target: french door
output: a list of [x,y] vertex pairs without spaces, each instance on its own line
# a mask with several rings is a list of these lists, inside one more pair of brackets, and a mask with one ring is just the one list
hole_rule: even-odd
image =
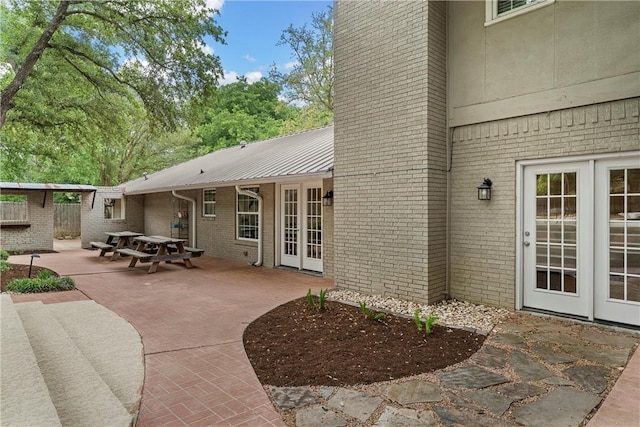
[[321,272],[323,271],[322,246],[322,188],[321,183],[305,183],[303,184],[289,184],[281,186],[281,219],[280,226],[281,232],[280,239],[281,245],[280,261],[281,265]]
[[596,251],[595,278],[596,282],[594,312],[596,318],[631,324],[640,325],[640,155],[622,160],[616,159],[597,161],[595,169],[597,179],[596,184]]
[[588,209],[592,206],[591,193],[589,186],[589,166],[587,162],[572,164],[560,164],[526,167],[524,175],[523,243],[523,292],[524,306],[585,317],[589,317],[592,276],[590,272],[591,216]]
[[572,315],[640,326],[640,153],[631,154],[585,161],[525,166],[523,170],[522,224],[520,229],[522,262],[522,306]]

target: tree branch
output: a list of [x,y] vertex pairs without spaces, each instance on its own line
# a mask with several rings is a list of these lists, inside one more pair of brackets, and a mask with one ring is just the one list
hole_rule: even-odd
[[13,79],[5,89],[0,92],[0,130],[3,126],[6,119],[6,113],[14,106],[12,101],[14,97],[27,80],[37,62],[46,48],[49,42],[64,20],[66,16],[70,1],[61,1],[52,19],[27,56],[24,62],[20,68],[16,73]]

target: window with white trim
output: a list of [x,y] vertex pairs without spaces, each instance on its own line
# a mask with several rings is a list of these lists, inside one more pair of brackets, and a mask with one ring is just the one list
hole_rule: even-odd
[[125,219],[125,204],[123,198],[104,198],[104,219],[116,220],[117,219]]
[[[258,240],[258,199],[242,194],[238,193],[237,196],[237,239],[242,240]],[[241,189],[259,193],[259,187],[247,187]]]
[[556,0],[486,0],[486,14],[485,25],[489,25],[513,17],[523,14],[554,3]]
[[203,217],[216,217],[216,189],[203,189]]

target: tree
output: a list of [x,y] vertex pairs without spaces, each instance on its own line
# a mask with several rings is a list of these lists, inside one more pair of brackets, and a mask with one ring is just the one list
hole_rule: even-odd
[[[36,0],[7,0],[0,5],[3,24],[0,47],[0,62],[9,64],[12,71],[8,82],[3,81],[0,97],[0,129],[9,120],[20,118],[22,112],[11,118],[11,109],[20,110],[29,106],[29,91],[46,98],[41,89],[50,87],[62,73],[68,73],[77,81],[87,82],[93,89],[94,96],[102,98],[111,93],[129,97],[133,94],[139,98],[155,123],[172,130],[183,120],[185,102],[194,95],[214,89],[221,74],[219,58],[205,51],[204,36],[210,36],[218,42],[223,42],[224,32],[214,21],[214,11],[205,7],[205,0],[116,0],[104,1],[70,0],[57,2]],[[66,102],[67,112],[79,110],[81,115],[87,112],[72,102]]]
[[284,73],[274,70],[273,77],[283,85],[285,95],[289,102],[297,101],[333,112],[333,12],[331,6],[325,11],[313,13],[310,27],[305,24],[300,28],[296,28],[291,25],[281,34],[279,45],[289,45],[293,52],[291,58],[295,60],[295,64],[290,72]]
[[203,118],[196,132],[202,141],[198,149],[198,154],[204,154],[219,149],[234,145],[244,140],[249,142],[269,138],[278,135],[283,124],[294,112],[295,108],[286,106],[278,97],[280,86],[266,77],[250,85],[245,78],[240,78],[239,81],[220,87],[212,97],[205,104]]

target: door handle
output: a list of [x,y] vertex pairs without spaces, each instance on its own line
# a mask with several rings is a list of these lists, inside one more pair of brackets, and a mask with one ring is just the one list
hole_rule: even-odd
[[529,247],[530,246],[530,242],[528,241],[524,241],[524,245],[525,247]]

